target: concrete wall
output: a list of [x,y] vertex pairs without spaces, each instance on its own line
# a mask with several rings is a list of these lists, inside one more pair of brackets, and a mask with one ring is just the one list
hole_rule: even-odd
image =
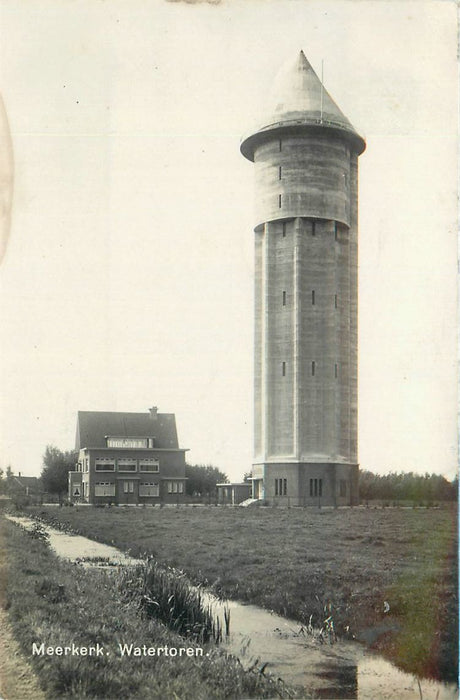
[[[254,464],[265,464],[265,498],[271,500],[272,467],[285,472],[293,489],[292,496],[301,502],[310,496],[301,471],[296,471],[295,464],[322,469],[322,477],[331,505],[336,503],[338,478],[350,482],[352,465],[357,465],[357,157],[350,149],[350,140],[333,132],[306,129],[303,134],[285,134],[281,138],[267,136],[267,140],[256,147],[254,155],[256,179],[255,275],[254,437]],[[350,486],[347,498],[351,503],[353,490]],[[346,477],[338,468],[334,465],[344,465]]]
[[256,182],[256,228],[267,222],[296,217],[309,217],[334,220],[350,226],[350,148],[348,140],[325,130],[324,132],[316,131],[308,131],[303,135],[286,135],[281,138],[270,139],[256,148],[254,155]]
[[[265,465],[265,500],[270,504],[289,506],[317,507],[322,506],[345,506],[358,504],[358,466],[332,463],[279,463]],[[286,479],[287,485],[287,494],[276,494],[275,479]]]

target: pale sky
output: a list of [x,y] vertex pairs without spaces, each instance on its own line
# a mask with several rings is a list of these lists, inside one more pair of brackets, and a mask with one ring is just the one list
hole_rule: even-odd
[[457,465],[456,278],[457,242],[457,22],[455,1],[226,0],[193,4],[155,0],[34,0],[0,0],[0,88],[10,124],[15,170],[11,233],[7,253],[0,267],[1,437],[0,466],[38,476],[46,444],[73,449],[77,410],[146,411],[151,404],[176,415],[179,439],[191,463],[212,463],[239,480],[252,461],[253,246],[253,166],[239,154],[240,137],[251,129],[280,66],[302,49],[319,75],[323,59],[325,87],[368,144],[360,159],[359,454],[361,468],[379,472],[410,470],[455,476]]

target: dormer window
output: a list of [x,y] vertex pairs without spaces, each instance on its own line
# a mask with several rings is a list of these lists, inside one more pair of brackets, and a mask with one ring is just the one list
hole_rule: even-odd
[[112,448],[123,448],[134,449],[154,447],[153,438],[141,437],[126,437],[110,436],[106,436],[107,443],[107,447]]

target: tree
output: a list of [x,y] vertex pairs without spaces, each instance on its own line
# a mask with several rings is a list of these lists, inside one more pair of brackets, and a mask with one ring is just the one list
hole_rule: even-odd
[[188,495],[203,496],[216,495],[216,483],[228,483],[228,479],[227,475],[216,467],[209,465],[186,465],[186,475],[187,479],[186,486],[186,492]]
[[243,482],[246,483],[250,483],[252,478],[252,472],[245,472],[243,478]]
[[44,491],[51,493],[61,494],[67,492],[68,482],[68,472],[75,468],[77,453],[74,451],[63,452],[54,446],[47,445],[43,458],[43,464],[41,476]]
[[409,500],[415,504],[424,502],[431,503],[435,501],[453,501],[457,500],[458,482],[456,478],[450,483],[444,476],[426,473],[423,475],[412,472],[391,473],[384,475],[379,475],[363,470],[359,476],[360,497],[362,501],[373,499],[394,500]]

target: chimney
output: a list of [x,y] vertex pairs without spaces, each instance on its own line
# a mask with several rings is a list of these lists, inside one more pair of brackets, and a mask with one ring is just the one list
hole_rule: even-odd
[[18,477],[21,477],[21,473],[19,470],[18,475]]
[[150,417],[152,420],[156,420],[157,419],[158,411],[158,407],[156,406],[152,406],[154,407],[149,408]]

